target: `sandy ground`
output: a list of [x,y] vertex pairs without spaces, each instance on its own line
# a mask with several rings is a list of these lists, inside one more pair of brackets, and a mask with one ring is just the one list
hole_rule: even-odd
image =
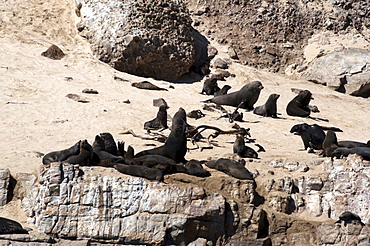
[[[38,173],[42,154],[67,148],[82,139],[86,139],[92,144],[95,135],[104,132],[111,132],[116,140],[121,140],[138,151],[149,148],[146,144],[153,143],[158,146],[160,143],[118,134],[131,128],[136,134],[145,135],[143,123],[154,118],[158,109],[152,105],[153,99],[164,98],[170,107],[167,112],[171,117],[181,106],[188,112],[200,108],[206,117],[197,120],[188,118],[188,123],[195,126],[205,124],[216,126],[224,130],[231,130],[232,124],[225,118],[219,119],[220,113],[202,110],[203,101],[211,97],[199,94],[203,85],[203,81],[191,82],[181,81],[174,83],[139,77],[117,71],[94,58],[86,41],[79,37],[75,28],[74,2],[70,0],[44,2],[39,0],[25,2],[7,1],[2,3],[0,15],[0,83],[1,87],[0,102],[0,123],[1,135],[0,148],[2,152],[0,159],[0,168],[9,168],[12,175],[19,173]],[[265,148],[267,152],[260,152],[259,159],[247,164],[263,173],[269,169],[263,163],[270,160],[301,161],[311,162],[322,158],[316,155],[305,152],[300,138],[288,132],[294,124],[305,123],[339,127],[344,131],[337,134],[339,140],[349,140],[366,141],[370,139],[368,123],[369,117],[370,99],[354,97],[333,91],[323,86],[286,76],[261,71],[232,62],[229,71],[237,76],[218,83],[221,88],[225,83],[233,86],[229,92],[238,90],[246,83],[259,79],[265,86],[255,106],[263,105],[271,93],[277,93],[281,95],[278,101],[279,118],[275,119],[262,117],[249,112],[244,112],[244,122],[238,124],[243,127],[249,127],[253,139]],[[311,104],[315,105],[322,111],[311,116],[329,120],[329,122],[288,116],[285,111],[286,104],[296,95],[290,88],[309,89],[315,98]],[[187,159],[203,159],[226,156],[232,153],[232,146],[235,136],[225,135],[215,139],[219,145],[224,146],[201,151],[197,149],[190,150],[186,155]],[[40,55],[52,44],[56,44],[68,55],[59,61],[49,59]],[[18,214],[19,201],[15,201],[0,210],[0,215],[24,221],[26,216]],[[169,91],[154,91],[142,90],[132,87],[130,83],[147,80]],[[70,93],[77,94],[87,99],[90,103],[80,103],[65,97]],[[227,48],[214,44],[219,49],[219,57],[227,58]],[[81,93],[86,88],[98,90],[99,94],[95,95]],[[317,52],[319,44],[310,45],[311,52]],[[128,82],[113,79],[116,75]],[[206,131],[203,136],[207,136],[214,131]],[[206,142],[201,142],[200,147],[208,146]],[[359,44],[351,39],[350,45]],[[188,141],[188,148],[195,147]],[[343,40],[342,45],[347,46],[347,41]],[[231,112],[234,108],[224,107]],[[130,104],[122,102],[128,99]],[[332,48],[339,44],[333,43]],[[307,57],[313,57],[308,52]],[[168,134],[169,130],[162,132]]]

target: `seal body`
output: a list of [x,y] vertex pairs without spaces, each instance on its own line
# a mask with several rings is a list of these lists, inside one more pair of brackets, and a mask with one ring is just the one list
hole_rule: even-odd
[[228,90],[231,89],[231,86],[227,85],[225,85],[219,90],[214,92],[214,96],[224,95],[227,94]]
[[88,165],[92,165],[95,163],[94,158],[94,152],[92,147],[88,142],[86,139],[80,142],[80,150],[78,155],[69,157],[68,159],[63,162],[66,162],[71,164]]
[[233,177],[245,180],[253,180],[252,174],[244,167],[245,163],[245,161],[243,160],[237,161],[225,158],[220,158],[220,159],[208,161],[206,164],[209,168],[216,169],[225,173]]
[[258,158],[258,153],[251,148],[245,145],[244,136],[240,135],[238,135],[233,145],[233,153],[235,153],[241,157],[244,158],[248,157],[251,158]]
[[370,141],[369,141],[366,143],[354,141],[338,141],[338,146],[341,147],[349,148],[360,147],[370,147]]
[[144,166],[136,165],[132,165],[118,164],[114,166],[116,170],[124,174],[126,174],[134,176],[141,177],[145,178],[149,180],[156,180],[160,181],[163,180],[163,171],[159,170],[160,169],[151,168]]
[[117,149],[118,151],[117,145],[112,135],[113,134],[107,133],[100,133],[100,137],[104,140],[105,151],[113,155],[117,155]]
[[187,169],[188,173],[188,174],[200,177],[207,177],[211,175],[208,171],[204,169],[198,160],[196,160],[192,159],[185,164],[185,168]]
[[151,149],[142,151],[136,154],[134,158],[146,155],[161,155],[173,159],[177,163],[181,162],[186,164],[185,156],[187,149],[187,141],[185,131],[187,126],[186,117],[186,113],[184,109],[180,107],[178,111],[175,114],[172,121],[171,131],[164,145]]
[[324,156],[328,157],[332,157],[333,156],[332,154],[335,149],[338,148],[338,143],[336,135],[334,131],[330,130],[328,130],[325,138],[322,144],[322,148],[324,152]]
[[203,87],[201,93],[202,94],[210,95],[214,95],[214,93],[220,90],[217,83],[217,79],[213,77],[209,78],[207,78],[204,82]]
[[309,107],[308,106],[312,97],[312,93],[308,90],[304,90],[299,92],[299,94],[290,101],[287,106],[286,109],[287,114],[291,116],[305,117],[309,116],[311,111]]
[[99,157],[100,161],[106,160],[110,160],[114,162],[123,161],[123,158],[119,156],[114,155],[107,152],[105,146],[105,142],[100,135],[96,135],[94,142],[92,146],[93,150],[94,153]]
[[339,147],[334,150],[333,149],[332,156],[339,158],[343,156],[346,157],[351,154],[356,154],[360,156],[365,160],[370,160],[370,147],[355,147],[351,148]]
[[42,161],[45,165],[49,164],[53,162],[60,162],[65,160],[71,156],[76,155],[79,153],[80,149],[80,145],[81,141],[78,141],[78,142],[69,148],[62,150],[58,151],[54,151],[47,154],[43,157]]
[[156,118],[153,119],[144,123],[144,129],[149,130],[167,129],[168,128],[167,123],[167,106],[165,105],[161,105],[157,113]]
[[0,234],[28,234],[28,231],[23,228],[21,224],[13,220],[8,219],[6,218],[0,217]]
[[296,135],[300,135],[304,144],[304,147],[306,151],[309,147],[313,149],[320,150],[322,149],[322,144],[326,136],[324,130],[319,126],[315,124],[311,125],[304,123],[303,124],[299,124],[295,125],[291,128],[290,133],[295,133]]
[[256,107],[253,112],[255,114],[260,115],[266,117],[270,117],[277,118],[277,99],[281,96],[277,94],[271,94],[265,104],[261,106]]
[[253,110],[253,106],[258,99],[261,91],[263,88],[262,82],[258,81],[254,81],[245,85],[238,91],[223,95],[217,96],[211,99],[210,100],[210,101],[219,105],[225,105],[237,107],[239,106],[242,108],[249,110]]

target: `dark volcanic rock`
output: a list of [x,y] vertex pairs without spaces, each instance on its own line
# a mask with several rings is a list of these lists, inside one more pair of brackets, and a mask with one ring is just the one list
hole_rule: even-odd
[[119,70],[141,76],[172,81],[177,79],[187,72],[194,61],[194,34],[191,25],[192,20],[185,5],[179,1],[124,1],[112,0],[102,4],[96,0],[82,0],[81,21],[76,25],[82,36],[86,37],[91,44],[92,51],[100,60],[109,64],[113,67]]

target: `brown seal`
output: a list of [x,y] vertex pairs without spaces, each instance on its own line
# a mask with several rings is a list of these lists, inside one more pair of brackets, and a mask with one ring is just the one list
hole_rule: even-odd
[[277,118],[277,99],[281,96],[278,94],[271,94],[264,105],[256,107],[253,112],[255,114],[260,115],[266,117],[270,117]]
[[301,136],[302,142],[303,140],[305,151],[309,148],[315,149],[316,150],[320,150],[322,149],[322,145],[326,136],[324,130],[319,126],[315,124],[314,125],[310,125],[306,123],[302,123],[304,124],[297,124],[292,127],[290,131],[290,133]]
[[100,133],[100,137],[104,140],[105,151],[113,155],[117,155],[118,151],[117,145],[111,133],[106,132],[104,133]]
[[299,92],[299,94],[290,101],[287,106],[286,109],[287,114],[291,116],[305,117],[309,116],[311,111],[309,107],[308,106],[310,102],[311,99],[313,99],[312,94],[309,90],[304,90]]
[[142,151],[136,154],[134,158],[146,155],[161,155],[173,159],[177,163],[186,163],[185,156],[187,149],[187,141],[185,131],[187,126],[186,117],[186,113],[184,109],[180,107],[178,111],[175,114],[172,121],[171,131],[164,145],[156,148]]
[[65,160],[71,156],[76,155],[79,153],[80,149],[80,145],[81,141],[78,141],[77,143],[70,147],[70,148],[58,151],[54,151],[47,154],[43,157],[42,162],[44,165],[50,164],[53,162],[61,162]]
[[185,168],[187,169],[188,173],[188,174],[200,177],[207,177],[211,175],[208,171],[204,169],[198,160],[196,160],[192,159],[185,164]]
[[126,174],[134,176],[141,177],[145,178],[149,180],[156,180],[160,181],[163,180],[163,171],[158,169],[146,167],[147,166],[133,165],[118,164],[114,166],[116,170],[124,174]]
[[263,88],[262,82],[258,81],[254,81],[245,85],[238,91],[223,95],[217,96],[211,99],[210,100],[210,101],[219,105],[225,105],[237,107],[240,105],[240,108],[243,108],[249,110],[253,110],[253,106],[258,99],[261,91]]
[[88,142],[86,139],[82,141],[80,143],[80,147],[79,154],[76,156],[72,156],[67,159],[68,160],[62,161],[64,162],[72,164],[78,164],[82,166],[90,166],[96,164],[94,163],[99,161],[94,159],[94,152],[92,147]]
[[114,155],[110,153],[107,152],[105,146],[105,142],[102,137],[99,136],[101,135],[96,135],[94,142],[92,146],[94,153],[96,153],[99,158],[101,161],[105,160],[109,160],[113,162],[116,162],[123,161],[123,157]]
[[167,89],[163,88],[161,88],[155,85],[148,81],[143,81],[141,82],[135,82],[130,85],[132,86],[140,89],[155,90],[162,90],[167,91]]
[[338,148],[338,143],[336,135],[334,131],[330,130],[328,130],[326,136],[322,144],[322,148],[324,152],[324,156],[328,157],[332,157],[332,154],[335,149]]
[[225,158],[220,158],[220,159],[208,161],[206,164],[209,168],[216,169],[225,173],[233,177],[245,180],[253,180],[252,174],[245,168],[245,160],[243,159],[237,161]]
[[0,234],[28,234],[28,231],[23,228],[21,224],[16,221],[9,219],[1,217],[0,218]]
[[157,113],[156,118],[153,119],[144,123],[144,129],[147,130],[151,130],[166,129],[168,128],[167,123],[167,106],[165,105],[161,105]]
[[231,86],[227,85],[224,85],[222,88],[214,93],[214,96],[224,95],[227,94],[228,90],[231,89]]
[[248,157],[249,158],[258,158],[258,153],[253,149],[245,145],[244,136],[242,135],[237,135],[236,139],[233,145],[233,153],[235,153],[241,157],[244,158]]
[[202,94],[210,95],[214,95],[215,92],[220,90],[217,83],[217,79],[213,77],[209,78],[207,78],[204,82],[203,87],[201,93]]

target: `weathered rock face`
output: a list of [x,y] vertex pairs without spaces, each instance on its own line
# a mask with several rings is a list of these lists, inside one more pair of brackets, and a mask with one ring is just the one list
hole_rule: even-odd
[[86,37],[91,44],[92,52],[101,60],[109,64],[113,67],[119,70],[141,76],[172,81],[178,78],[188,71],[190,67],[194,62],[194,34],[191,25],[191,19],[187,9],[183,2],[178,0],[148,1],[109,0],[105,1],[91,0],[81,0],[82,6],[80,10],[81,14],[81,21],[76,25],[82,36]]
[[365,96],[370,95],[370,50],[351,48],[346,48],[337,52],[332,52],[317,59],[313,64],[306,72],[302,74],[302,78],[322,84],[324,84],[336,90],[357,96]]
[[43,170],[40,179],[40,184],[31,191],[31,195],[23,200],[24,209],[30,218],[29,222],[34,224],[40,231],[49,234],[56,234],[62,238],[71,238],[78,239],[91,238],[108,242],[114,242],[144,244],[174,244],[179,245],[191,242],[200,237],[204,238],[215,243],[224,235],[225,213],[225,198],[218,193],[208,192],[198,187],[169,185],[157,182],[149,182],[144,179],[125,175],[113,176],[103,176],[92,173],[93,168],[81,168],[75,166],[56,163]]
[[0,169],[0,206],[2,206],[6,204],[7,203],[8,195],[8,189],[10,177],[10,174],[9,169]]

